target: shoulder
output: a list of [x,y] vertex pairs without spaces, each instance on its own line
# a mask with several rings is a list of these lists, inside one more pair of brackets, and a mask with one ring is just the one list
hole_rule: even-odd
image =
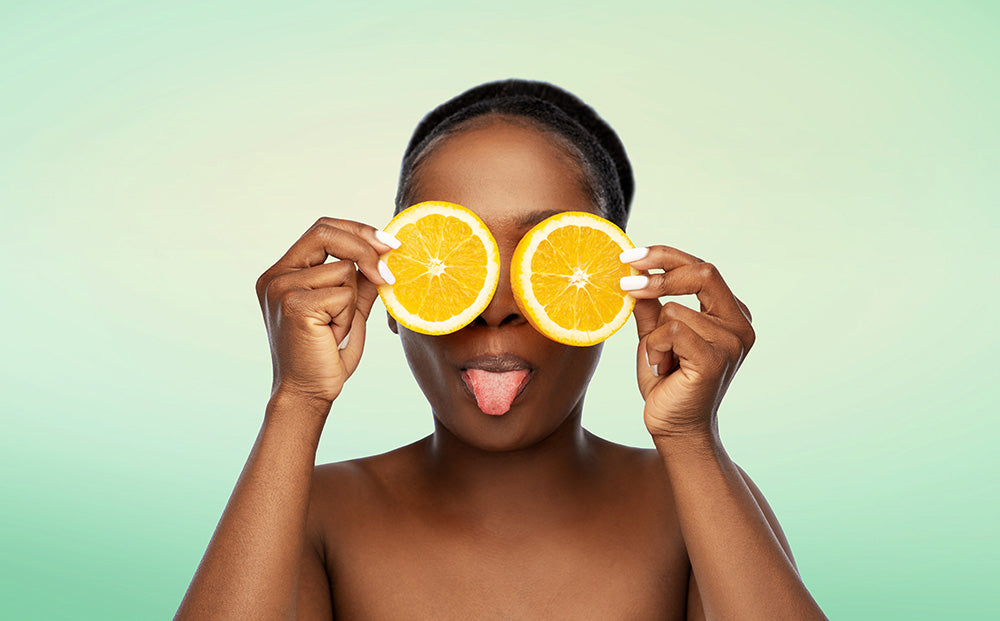
[[413,466],[421,441],[382,454],[315,466],[312,475],[308,521],[310,528],[318,538],[326,539],[331,532],[342,532],[365,522],[373,513],[393,504],[393,500],[410,487],[416,470]]
[[640,505],[662,517],[673,515],[673,494],[665,466],[656,449],[635,447],[619,444],[594,436],[593,442],[595,461],[600,464],[600,477],[615,490],[615,495],[624,500],[631,497]]
[[663,462],[655,448],[642,448],[619,444],[590,434],[594,453],[597,459],[608,468],[620,472],[622,476],[630,477],[639,477],[635,482],[653,480],[662,482],[666,480],[666,472]]
[[314,500],[321,500],[331,495],[338,496],[348,494],[388,492],[407,482],[403,479],[413,476],[415,463],[418,459],[424,439],[385,453],[315,466],[313,473],[311,494]]

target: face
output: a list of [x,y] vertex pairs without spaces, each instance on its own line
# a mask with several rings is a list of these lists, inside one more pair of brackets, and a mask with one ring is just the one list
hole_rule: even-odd
[[[510,450],[528,447],[548,437],[563,424],[571,424],[582,407],[583,395],[598,361],[602,346],[574,347],[551,341],[533,329],[514,302],[509,275],[510,261],[518,241],[535,224],[552,214],[565,211],[595,211],[580,182],[580,168],[544,132],[499,121],[451,134],[425,157],[419,170],[413,202],[441,200],[460,204],[472,210],[485,222],[498,242],[501,260],[500,282],[489,306],[472,324],[454,333],[441,336],[429,336],[407,330],[390,319],[390,326],[399,333],[410,368],[432,407],[437,424],[467,444],[486,450]],[[520,358],[529,369],[528,381],[504,415],[483,414],[463,377],[464,370],[496,355]]]

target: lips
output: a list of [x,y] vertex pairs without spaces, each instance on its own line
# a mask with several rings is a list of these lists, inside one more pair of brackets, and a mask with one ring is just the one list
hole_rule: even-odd
[[530,380],[532,367],[527,361],[513,354],[482,355],[467,361],[462,365],[462,378],[470,392],[476,400],[480,410],[489,415],[499,416],[509,411],[513,402],[523,391]]

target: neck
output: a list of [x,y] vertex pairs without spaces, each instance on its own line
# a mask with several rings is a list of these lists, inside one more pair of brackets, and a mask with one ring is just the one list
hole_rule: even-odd
[[593,468],[593,436],[581,427],[582,399],[559,427],[547,437],[532,446],[508,451],[491,451],[472,446],[454,435],[435,419],[435,433],[425,442],[433,486],[441,501],[461,508],[462,513],[474,518],[495,517],[501,520],[512,512],[521,515],[529,508],[536,515],[540,504],[552,503],[552,499],[568,497],[567,490],[580,490]]

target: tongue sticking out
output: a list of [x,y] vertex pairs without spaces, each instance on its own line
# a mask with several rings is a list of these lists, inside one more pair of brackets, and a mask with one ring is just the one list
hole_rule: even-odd
[[510,409],[512,403],[527,380],[530,371],[524,369],[506,372],[493,372],[480,369],[470,368],[463,373],[463,378],[475,396],[479,407],[483,413],[494,415],[502,415]]

